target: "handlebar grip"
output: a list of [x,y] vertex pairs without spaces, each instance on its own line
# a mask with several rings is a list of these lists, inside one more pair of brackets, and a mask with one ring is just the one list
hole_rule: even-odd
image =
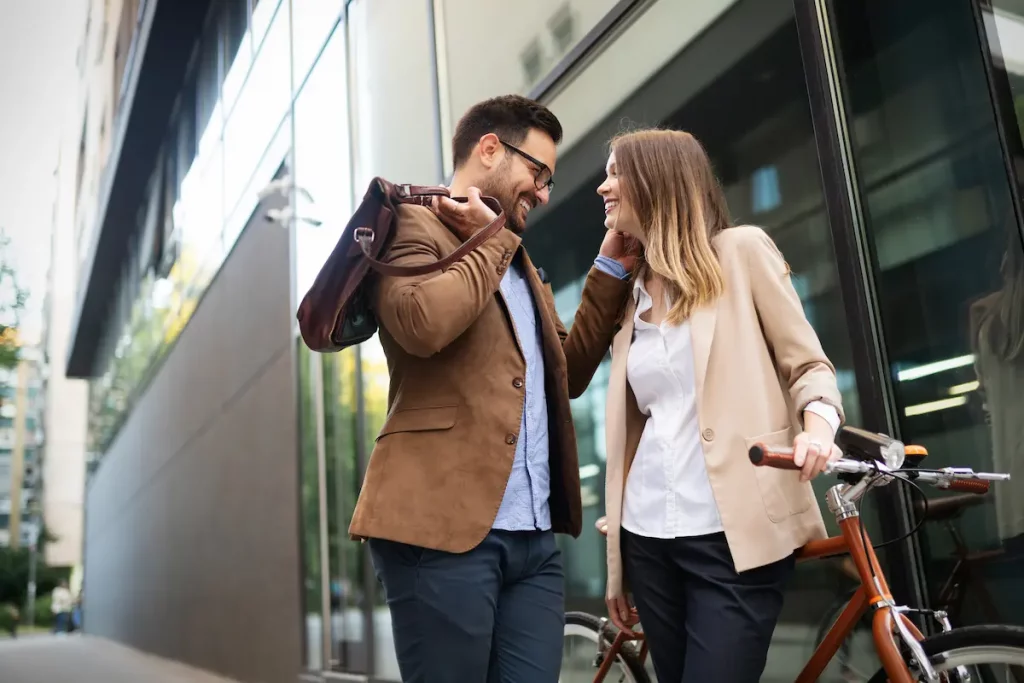
[[759,442],[751,446],[748,454],[751,463],[757,466],[767,466],[779,469],[790,470],[800,470],[793,460],[793,449],[787,447],[773,448]]
[[989,481],[981,480],[970,480],[963,479],[959,480],[953,480],[946,490],[983,495],[988,493],[991,485]]

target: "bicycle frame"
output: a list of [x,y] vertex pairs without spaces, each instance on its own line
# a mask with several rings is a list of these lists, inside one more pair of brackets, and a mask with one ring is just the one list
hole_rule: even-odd
[[[606,652],[599,644],[599,652],[604,656],[593,683],[602,683],[619,653],[627,641],[638,641],[642,642],[637,658],[642,666],[645,662],[648,650],[644,634],[633,631],[619,631]],[[602,631],[598,636],[599,643],[603,643],[603,626]]]
[[860,517],[854,513],[839,519],[842,535],[808,543],[797,552],[797,562],[849,554],[853,560],[862,583],[796,679],[796,683],[808,683],[818,680],[846,638],[850,635],[861,618],[871,606],[876,608],[873,620],[873,639],[882,664],[892,683],[914,683],[914,679],[904,660],[897,642],[896,630],[905,630],[919,642],[924,636],[903,613],[897,611],[885,577],[866,531],[862,529]]

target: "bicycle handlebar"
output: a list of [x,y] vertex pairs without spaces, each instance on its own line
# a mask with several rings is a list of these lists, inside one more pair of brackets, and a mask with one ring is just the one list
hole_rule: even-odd
[[761,443],[756,443],[749,449],[749,458],[752,464],[756,466],[766,466],[778,469],[791,470],[799,470],[803,468],[796,465],[793,459],[794,453],[792,448],[771,448]]
[[[842,458],[830,463],[825,469],[825,473],[871,474],[881,476],[897,474],[918,481],[925,482],[942,489],[982,495],[989,491],[991,481],[1005,481],[1010,479],[1010,474],[975,472],[969,468],[955,468],[951,467],[935,470],[910,468],[903,470],[891,469],[881,462],[856,460]],[[786,470],[800,470],[793,460],[794,454],[793,449],[788,447],[771,447],[758,442],[749,449],[749,460],[756,466],[765,466]]]

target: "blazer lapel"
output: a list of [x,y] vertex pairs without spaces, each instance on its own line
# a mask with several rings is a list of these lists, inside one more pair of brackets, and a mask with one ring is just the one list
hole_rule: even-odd
[[627,303],[621,327],[612,340],[612,357],[609,372],[609,382],[606,394],[606,452],[608,472],[616,471],[620,473],[625,451],[627,424],[627,362],[633,335],[634,325],[635,301],[631,296]]
[[696,393],[699,408],[699,402],[703,394],[704,385],[715,329],[718,304],[716,302],[695,310],[690,317],[691,336],[693,347]]
[[[499,287],[495,296],[500,306],[503,310],[511,333],[512,333],[517,349],[521,357],[525,360],[525,352],[523,348],[522,341],[519,336],[510,307],[510,303],[507,299],[499,283]],[[523,269],[527,271],[532,270],[532,265]],[[515,266],[511,262],[507,268],[511,269]],[[523,275],[529,279],[528,273]],[[525,252],[523,254],[525,258]],[[524,263],[526,262],[524,257]]]
[[564,364],[564,353],[561,353],[561,342],[553,319],[554,314],[546,304],[544,285],[538,272],[525,250],[521,250],[523,274],[529,284],[538,318],[538,323],[541,327],[545,359],[545,366],[550,365],[552,360],[556,358],[558,363]]

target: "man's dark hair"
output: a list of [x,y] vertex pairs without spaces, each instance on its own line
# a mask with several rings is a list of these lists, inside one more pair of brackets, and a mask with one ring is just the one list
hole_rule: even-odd
[[562,139],[562,127],[556,116],[542,104],[519,95],[505,95],[483,101],[470,108],[458,122],[453,138],[453,161],[455,168],[460,168],[469,157],[472,150],[481,137],[489,133],[494,133],[505,142],[515,146],[523,142],[530,130],[536,128],[548,134],[557,145]]

